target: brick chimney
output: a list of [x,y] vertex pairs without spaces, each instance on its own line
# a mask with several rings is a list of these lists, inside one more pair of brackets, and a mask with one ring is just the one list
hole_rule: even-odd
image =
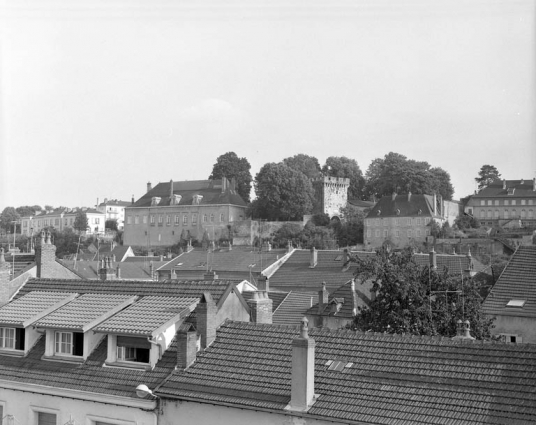
[[182,323],[179,328],[176,335],[177,349],[177,368],[182,369],[186,369],[195,362],[197,350],[197,332],[192,323]]
[[267,292],[269,291],[269,278],[261,274],[257,279],[257,287],[258,291],[262,291]]
[[318,298],[319,302],[318,303],[318,314],[322,314],[329,301],[329,293],[326,288],[326,284],[324,281],[322,284],[322,288],[318,293]]
[[55,254],[56,252],[56,246],[51,243],[51,235],[50,231],[44,231],[44,229],[41,233],[41,238],[40,243],[36,248],[35,259],[37,267],[37,278],[53,278],[53,268],[55,264],[56,258]]
[[101,265],[99,269],[99,276],[100,280],[104,281],[109,280],[114,280],[116,277],[116,272],[113,267],[112,264],[110,257],[106,257],[101,260]]
[[174,187],[173,182],[173,180],[170,180],[170,192],[169,194],[170,200],[173,200],[173,185]]
[[436,253],[434,250],[434,248],[432,248],[432,249],[429,253],[429,262],[430,268],[434,269],[435,271],[437,268],[437,260]]
[[9,283],[11,279],[11,268],[9,263],[5,261],[4,253],[4,249],[0,247],[0,306],[6,304],[10,300],[12,292],[10,286],[9,288]]
[[152,186],[151,182],[148,182],[147,185],[147,192],[151,191],[152,190]]
[[318,260],[318,254],[316,249],[314,248],[316,247],[312,247],[310,250],[310,264],[309,268],[313,268],[316,267]]
[[216,336],[217,321],[216,319],[217,307],[210,293],[206,291],[201,297],[201,299],[196,308],[196,313],[197,329],[201,336],[201,348],[205,349],[213,342]]
[[272,324],[272,315],[273,301],[268,297],[268,293],[264,291],[254,291],[252,299],[248,300],[248,304],[250,308],[250,318],[251,322],[258,323]]
[[134,205],[135,201],[134,197],[134,193],[131,198],[131,205]]
[[292,341],[292,358],[291,381],[291,399],[289,404],[286,408],[287,410],[305,412],[311,407],[315,400],[315,395],[314,378],[315,372],[314,368],[315,364],[315,341],[308,336],[307,320],[304,316],[301,323],[300,336]]

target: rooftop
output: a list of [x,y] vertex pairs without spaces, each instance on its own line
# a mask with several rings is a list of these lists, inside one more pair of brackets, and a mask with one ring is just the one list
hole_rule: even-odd
[[416,217],[420,216],[425,217],[435,217],[439,215],[434,214],[434,198],[432,195],[418,194],[413,194],[409,195],[396,195],[394,201],[391,196],[383,196],[374,206],[370,211],[366,218],[397,217]]
[[71,299],[73,294],[61,292],[47,292],[37,291],[28,294],[4,306],[0,310],[0,324],[7,325],[22,326],[28,320],[36,319],[39,314],[60,305],[65,302]]
[[522,179],[520,180],[496,180],[484,188],[471,197],[475,198],[504,197],[531,197],[536,198],[536,193],[535,186],[536,184],[533,179]]

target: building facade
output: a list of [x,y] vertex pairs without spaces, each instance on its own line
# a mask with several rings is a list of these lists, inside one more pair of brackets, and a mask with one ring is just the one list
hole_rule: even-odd
[[491,226],[498,225],[502,226],[512,221],[518,221],[518,225],[523,226],[536,226],[536,179],[528,180],[523,179],[519,180],[496,180],[470,197],[464,208],[464,212],[475,217],[480,221],[482,225]]
[[85,208],[58,208],[52,211],[41,212],[35,215],[21,218],[21,234],[28,236],[35,236],[44,229],[52,227],[58,230],[62,231],[68,228],[73,229],[76,217],[80,212],[85,212],[88,219],[88,227],[85,233],[97,235],[105,233],[105,214],[95,209]]
[[406,195],[394,195],[382,197],[371,210],[364,221],[364,241],[366,248],[376,248],[381,246],[384,242],[389,241],[396,247],[404,247],[413,243],[423,244],[431,234],[431,224],[433,219],[440,226],[447,222],[452,226],[459,213],[459,204],[455,202],[442,200],[441,196],[431,195],[415,195],[410,193]]
[[340,209],[346,207],[348,199],[347,195],[350,182],[348,178],[331,177],[327,176],[324,176],[312,179],[312,182],[315,193],[316,203],[314,213],[325,213],[331,218],[340,216]]
[[125,245],[150,246],[169,246],[177,243],[181,240],[202,239],[205,233],[211,241],[229,237],[230,227],[236,221],[244,220],[246,215],[246,203],[236,191],[234,183],[224,178],[220,180],[209,180],[160,183],[153,188],[149,182],[147,186],[147,193],[132,205],[125,208],[125,220],[123,240]]
[[125,207],[132,205],[132,202],[121,201],[116,199],[112,200],[105,198],[102,203],[97,203],[96,209],[100,212],[105,214],[105,220],[114,220],[117,222],[117,226],[118,230],[123,230],[124,228]]

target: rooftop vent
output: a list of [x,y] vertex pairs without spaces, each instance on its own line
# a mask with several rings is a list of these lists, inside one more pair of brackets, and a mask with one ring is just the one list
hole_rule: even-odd
[[353,363],[349,363],[345,361],[333,360],[329,360],[324,364],[329,368],[326,370],[331,371],[335,371],[342,372],[345,368],[349,368],[353,366]]
[[526,300],[519,300],[511,299],[506,305],[506,307],[510,307],[523,308],[526,302]]

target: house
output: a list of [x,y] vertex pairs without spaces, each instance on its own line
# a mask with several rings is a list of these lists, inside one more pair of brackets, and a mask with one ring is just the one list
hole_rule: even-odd
[[32,279],[23,286],[12,301],[0,308],[0,405],[3,417],[21,424],[63,424],[67,423],[99,425],[156,424],[162,409],[155,398],[139,399],[136,388],[141,384],[154,388],[182,364],[176,347],[183,328],[190,331],[189,339],[195,352],[206,349],[213,341],[217,327],[228,318],[249,321],[250,315],[264,319],[256,310],[270,304],[262,300],[246,303],[236,288],[236,282],[213,280],[190,282],[109,281],[104,284],[99,281],[44,279]]
[[510,180],[496,180],[469,197],[464,208],[464,212],[477,218],[483,225],[492,226],[498,225],[502,226],[506,225],[510,222],[515,221],[517,225],[533,227],[536,226],[536,178],[532,179]]
[[162,423],[230,424],[237,425],[285,423],[300,424],[429,424],[433,423],[464,424],[510,423],[527,424],[536,423],[535,387],[536,375],[536,346],[511,344],[474,342],[467,327],[454,339],[353,332],[349,330],[308,329],[306,321],[299,327],[226,321],[218,328],[214,342],[204,352],[196,353],[188,339],[188,330],[180,330],[184,334],[176,340],[178,353],[190,353],[186,361],[153,391],[162,400],[163,410]]
[[513,255],[497,281],[484,301],[482,308],[485,314],[496,318],[492,334],[501,335],[508,342],[523,342],[536,344],[536,246],[520,246]]
[[212,247],[207,250],[197,248],[182,253],[157,269],[158,279],[200,279],[208,270],[213,271],[221,278],[230,279],[247,279],[253,283],[262,273],[285,261],[287,253],[284,249],[260,249],[244,246],[227,246],[222,248]]
[[100,212],[105,214],[105,221],[110,220],[114,220],[117,222],[117,226],[118,230],[123,230],[124,228],[125,207],[130,206],[133,202],[121,201],[116,199],[110,200],[105,197],[102,203],[97,202],[96,210]]
[[74,229],[74,223],[77,215],[82,211],[86,214],[88,221],[88,226],[86,230],[86,234],[93,234],[95,235],[104,234],[105,230],[105,214],[92,208],[69,208],[62,207],[49,211],[42,212],[38,211],[34,216],[21,217],[21,234],[31,237],[39,234],[42,230],[49,227],[53,227],[58,230],[62,231],[66,229]]
[[153,188],[151,183],[147,183],[147,192],[132,205],[125,207],[125,224],[123,238],[125,245],[146,246],[168,246],[193,239],[201,240],[205,232],[212,241],[222,238],[229,238],[230,226],[236,221],[243,220],[246,215],[246,203],[236,191],[234,180],[230,181],[224,178],[220,180],[206,180],[159,183]]
[[393,192],[392,196],[384,196],[373,207],[364,220],[364,242],[367,249],[374,249],[380,247],[384,242],[389,241],[396,247],[404,247],[412,244],[424,244],[431,233],[431,223],[433,219],[441,227],[446,221],[452,226],[459,213],[459,203],[443,200],[440,196],[423,194],[417,195],[409,193],[405,195],[399,195]]
[[75,279],[83,279],[80,275],[57,259],[55,255],[56,251],[56,246],[51,243],[51,237],[50,232],[42,231],[35,250],[35,254],[16,255],[12,252],[11,257],[5,257],[3,248],[0,248],[0,306],[5,304],[11,300],[28,280],[35,277],[42,278]]

